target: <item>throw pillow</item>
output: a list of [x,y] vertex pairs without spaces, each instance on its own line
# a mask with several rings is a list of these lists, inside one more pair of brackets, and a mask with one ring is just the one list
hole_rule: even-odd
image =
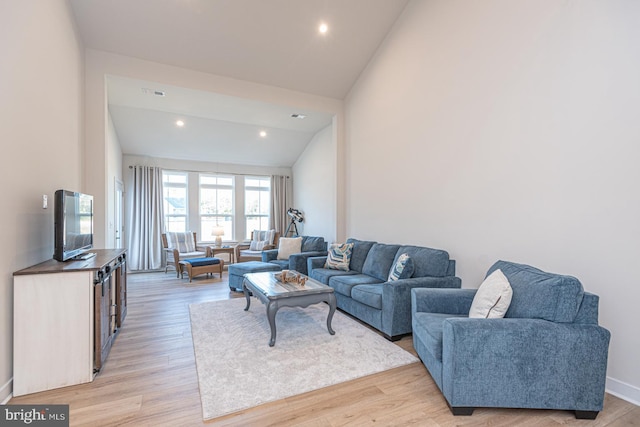
[[302,237],[298,237],[294,238],[281,238],[279,241],[279,245],[277,259],[280,260],[289,260],[290,255],[301,252]]
[[256,241],[252,240],[250,244],[250,248],[249,249],[253,251],[262,251],[264,248],[268,243],[268,241]]
[[338,270],[349,271],[349,267],[351,256],[352,251],[354,244],[352,243],[347,243],[343,244],[337,243],[333,243],[329,249],[327,257],[325,264],[325,268]]
[[388,277],[388,281],[395,281],[411,277],[414,271],[414,266],[413,259],[407,254],[403,252],[398,258],[395,264],[393,265]]
[[508,280],[501,270],[497,269],[485,279],[479,288],[473,300],[469,314],[469,318],[503,318],[507,311],[510,305],[513,291]]
[[178,252],[183,253],[193,252],[196,251],[194,240],[193,233],[189,231],[185,232],[167,232],[168,244],[168,248],[173,249],[178,249]]

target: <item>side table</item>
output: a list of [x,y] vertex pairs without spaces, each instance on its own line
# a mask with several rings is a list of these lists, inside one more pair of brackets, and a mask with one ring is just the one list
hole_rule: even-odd
[[220,247],[214,246],[208,246],[207,249],[208,257],[215,257],[216,254],[221,253],[225,253],[229,255],[229,264],[233,264],[235,261],[235,247],[233,246],[224,246]]

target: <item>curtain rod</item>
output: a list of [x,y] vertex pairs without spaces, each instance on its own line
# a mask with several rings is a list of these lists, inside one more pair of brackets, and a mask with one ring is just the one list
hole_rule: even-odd
[[[198,173],[206,173],[220,175],[246,176],[259,176],[262,174],[254,174],[223,172],[215,172],[198,170],[176,169],[161,167],[161,169],[171,171],[179,172]],[[129,169],[133,169],[134,167],[143,166],[141,165],[129,165]],[[287,175],[284,176],[288,179],[291,178]],[[159,167],[158,165],[153,167]],[[270,176],[272,175],[267,175]]]

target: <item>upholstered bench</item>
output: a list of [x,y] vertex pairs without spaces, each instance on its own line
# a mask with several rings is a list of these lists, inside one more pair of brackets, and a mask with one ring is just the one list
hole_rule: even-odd
[[274,271],[281,271],[282,268],[276,264],[260,262],[261,261],[251,261],[247,262],[233,264],[228,266],[229,278],[229,286],[233,291],[242,292],[242,286],[244,278],[244,274],[251,273]]
[[224,265],[224,261],[222,259],[214,257],[205,257],[201,258],[195,258],[179,261],[179,273],[182,278],[186,269],[190,283],[193,277],[204,273],[208,274],[219,273],[221,279]]

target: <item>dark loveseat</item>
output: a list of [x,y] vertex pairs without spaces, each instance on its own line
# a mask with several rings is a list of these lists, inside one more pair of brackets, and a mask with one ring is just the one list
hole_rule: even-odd
[[[427,287],[444,288],[461,288],[461,280],[455,276],[455,261],[450,259],[446,251],[424,247],[384,244],[371,241],[363,241],[348,238],[347,243],[354,243],[351,255],[348,271],[325,268],[326,257],[311,257],[308,261],[309,276],[334,288],[338,308],[354,316],[379,330],[390,340],[395,340],[411,332],[411,289]],[[411,257],[414,267],[411,277],[393,281],[388,281],[390,270],[395,264],[399,256],[406,253]]]

